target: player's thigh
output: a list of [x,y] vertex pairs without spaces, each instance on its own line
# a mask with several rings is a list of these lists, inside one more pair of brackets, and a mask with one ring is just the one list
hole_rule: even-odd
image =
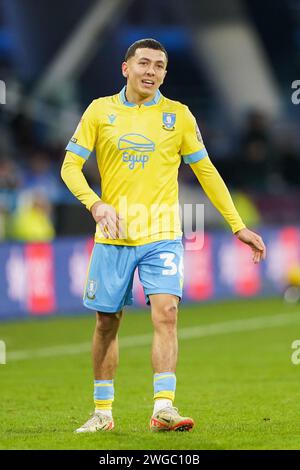
[[133,277],[136,263],[134,253],[131,247],[106,244],[96,243],[92,253],[87,275],[86,283],[84,291],[84,305],[87,307],[102,313],[116,314],[121,311],[124,306],[132,304],[132,293]]
[[144,246],[145,254],[138,262],[139,277],[143,286],[147,302],[149,304],[149,296],[156,294],[167,294],[178,297],[180,300],[182,296],[183,280],[183,248],[181,240],[168,240],[150,244]]

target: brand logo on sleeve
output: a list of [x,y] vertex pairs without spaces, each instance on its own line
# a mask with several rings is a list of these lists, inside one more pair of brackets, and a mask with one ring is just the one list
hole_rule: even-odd
[[139,165],[143,170],[150,157],[149,153],[155,151],[155,143],[148,138],[140,134],[130,133],[132,134],[126,134],[121,137],[118,142],[118,149],[122,151],[122,161],[128,163],[128,167],[131,171]]
[[175,130],[176,114],[174,113],[169,113],[163,112],[162,121],[163,119],[163,126],[162,124],[163,129],[170,131],[171,131]]

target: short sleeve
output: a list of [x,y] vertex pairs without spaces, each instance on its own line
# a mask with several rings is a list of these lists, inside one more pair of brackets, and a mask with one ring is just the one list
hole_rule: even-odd
[[71,152],[87,160],[94,149],[96,143],[97,137],[97,123],[95,118],[94,107],[94,102],[92,102],[85,111],[75,131],[66,148],[66,150]]
[[202,137],[195,118],[187,106],[184,106],[183,119],[183,131],[181,149],[181,155],[185,163],[189,164],[194,163],[208,156],[206,149],[203,142]]

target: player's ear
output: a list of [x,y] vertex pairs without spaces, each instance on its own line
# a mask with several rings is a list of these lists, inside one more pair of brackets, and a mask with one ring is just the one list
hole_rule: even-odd
[[164,73],[164,76],[161,83],[162,85],[164,83],[164,79],[165,79],[167,72],[167,68]]
[[128,78],[129,71],[128,70],[128,66],[127,62],[123,62],[122,65],[122,73],[123,77]]

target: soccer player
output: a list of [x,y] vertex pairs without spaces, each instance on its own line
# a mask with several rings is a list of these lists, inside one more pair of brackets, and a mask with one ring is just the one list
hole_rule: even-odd
[[[79,433],[114,429],[112,406],[114,398],[114,377],[118,362],[118,332],[125,305],[132,304],[132,289],[134,272],[137,267],[147,302],[151,307],[151,315],[154,330],[152,352],[154,407],[149,427],[153,431],[190,431],[194,425],[193,418],[181,416],[173,404],[176,389],[177,333],[176,329],[178,304],[182,296],[183,273],[182,259],[183,255],[182,236],[178,210],[178,168],[182,159],[191,167],[207,195],[229,224],[236,237],[251,247],[255,264],[265,258],[266,251],[262,238],[245,227],[235,208],[225,184],[209,158],[195,120],[187,106],[164,97],[159,90],[166,76],[168,57],[165,48],[154,39],[142,39],[131,45],[127,51],[122,67],[122,73],[127,82],[125,87],[115,95],[96,99],[87,108],[74,134],[66,148],[67,152],[62,167],[62,178],[70,190],[90,211],[96,223],[95,243],[90,261],[84,293],[84,306],[96,311],[96,324],[93,341],[94,389],[95,411],[91,419],[75,431]],[[90,188],[82,172],[83,165],[95,149],[101,181],[101,198]]]

